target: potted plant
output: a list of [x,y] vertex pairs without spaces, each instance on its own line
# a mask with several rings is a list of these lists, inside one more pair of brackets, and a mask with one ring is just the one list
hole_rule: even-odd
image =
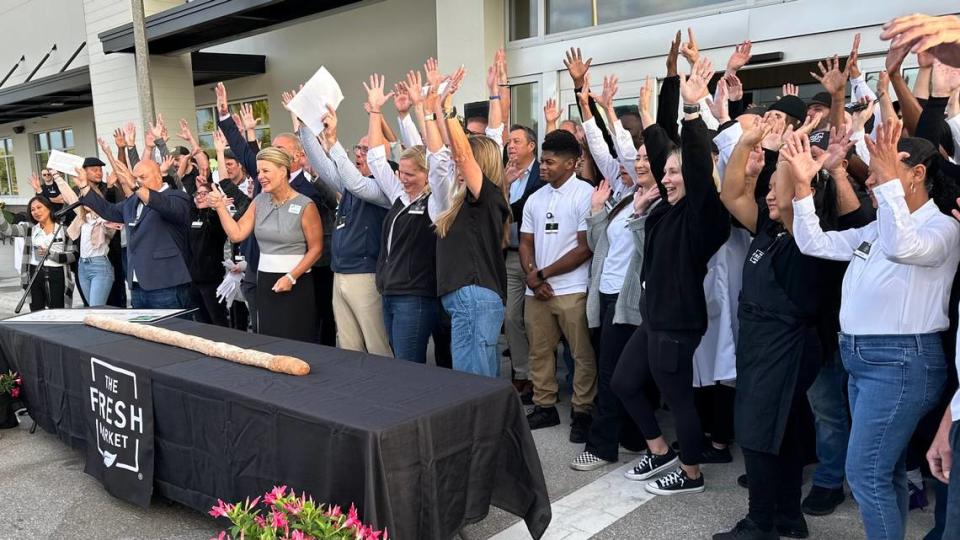
[[18,374],[12,371],[5,373],[0,373],[0,429],[6,429],[16,427],[18,423],[13,405],[14,401],[20,397],[22,380]]
[[[261,540],[389,540],[386,531],[379,531],[362,523],[359,519],[356,508],[352,505],[346,514],[339,507],[317,504],[303,492],[298,497],[293,490],[287,492],[287,486],[278,486],[261,497],[235,504],[228,504],[220,500],[208,513],[214,517],[226,517],[234,525],[227,531],[221,531],[216,540],[256,539]],[[263,509],[257,507],[262,503]]]

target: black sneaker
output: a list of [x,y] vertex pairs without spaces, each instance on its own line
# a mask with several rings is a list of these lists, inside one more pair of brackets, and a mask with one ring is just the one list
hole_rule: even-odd
[[747,474],[743,474],[737,477],[737,484],[741,487],[745,489],[749,489],[749,482]]
[[627,479],[640,481],[650,478],[675,467],[679,462],[679,458],[675,452],[671,448],[667,454],[661,455],[654,454],[648,451],[642,454],[636,466],[624,473]]
[[726,447],[722,449],[719,449],[710,444],[702,449],[700,463],[711,463],[715,464],[726,463],[731,463],[733,459],[729,447]]
[[713,540],[778,540],[778,534],[772,530],[768,531],[764,531],[754,522],[749,517],[739,521],[731,531],[713,535]]
[[845,499],[844,493],[842,488],[832,489],[814,485],[807,496],[802,503],[802,512],[808,515],[819,516],[829,515],[834,512],[837,506],[841,504]]
[[671,495],[689,493],[699,493],[705,491],[705,486],[703,474],[695,479],[689,478],[682,467],[677,467],[674,471],[656,480],[645,485],[645,489],[650,493],[658,495]]
[[578,444],[582,444],[586,442],[588,433],[592,422],[592,417],[589,413],[579,412],[574,412],[569,437],[570,442]]
[[555,407],[545,407],[535,406],[533,410],[527,417],[530,429],[533,430],[556,426],[560,424],[560,421],[558,413]]
[[806,521],[802,514],[796,518],[791,518],[779,513],[776,518],[776,529],[780,536],[789,538],[804,539],[809,538],[809,530]]

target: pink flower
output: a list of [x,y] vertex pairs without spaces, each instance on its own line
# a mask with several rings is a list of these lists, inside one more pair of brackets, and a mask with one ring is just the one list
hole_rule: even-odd
[[226,532],[227,531],[221,531],[215,540],[230,540]]
[[307,535],[299,530],[295,530],[291,536],[290,535],[290,540],[314,540],[313,537]]
[[285,514],[278,512],[271,512],[270,516],[271,520],[271,524],[274,528],[281,529],[287,527],[287,520]]
[[340,506],[338,505],[334,505],[333,507],[328,510],[326,514],[327,516],[332,518],[336,518],[342,515],[342,511]]
[[211,517],[227,517],[228,513],[232,510],[233,506],[225,503],[222,500],[218,499],[218,504],[211,509],[208,513]]
[[254,519],[258,526],[262,528],[266,528],[267,526],[266,520],[260,515],[255,515]]
[[18,397],[20,393],[20,388],[18,387],[14,387],[10,390],[10,394],[12,398],[18,398]]
[[296,501],[284,504],[284,510],[289,513],[293,515],[297,515],[301,512],[302,508],[301,504]]
[[275,486],[272,490],[264,495],[264,503],[268,505],[272,505],[278,498],[282,498],[286,492],[287,486]]
[[348,513],[348,518],[343,527],[351,528],[352,527],[356,528],[363,525],[358,518],[358,514],[355,505],[352,503]]

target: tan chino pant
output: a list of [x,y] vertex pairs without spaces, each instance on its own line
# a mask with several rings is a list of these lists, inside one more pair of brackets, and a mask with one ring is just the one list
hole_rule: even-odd
[[533,403],[544,408],[556,405],[558,386],[556,375],[556,362],[555,351],[562,334],[570,345],[575,367],[573,381],[573,410],[577,412],[591,412],[597,389],[597,370],[595,353],[591,344],[586,314],[586,293],[577,293],[557,296],[543,302],[532,296],[525,296],[525,324],[529,342],[530,375],[534,388]]
[[381,298],[376,286],[374,273],[348,274],[335,273],[333,287],[333,311],[337,329],[337,341],[340,348],[347,350],[359,351],[389,357],[393,356],[384,324]]

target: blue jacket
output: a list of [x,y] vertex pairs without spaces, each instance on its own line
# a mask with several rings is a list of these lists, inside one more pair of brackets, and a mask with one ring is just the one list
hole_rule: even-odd
[[187,194],[178,190],[168,189],[162,192],[151,191],[148,204],[143,207],[139,221],[136,216],[140,198],[134,194],[119,203],[109,203],[98,195],[89,192],[80,198],[81,202],[107,221],[123,223],[127,231],[127,249],[128,267],[126,279],[128,286],[132,286],[134,272],[141,289],[154,290],[171,287],[192,282],[188,266],[190,258],[188,238],[190,227],[192,202]]
[[335,273],[348,274],[375,273],[380,249],[380,240],[382,225],[389,209],[387,209],[362,199],[345,189],[342,194],[336,217],[332,240],[332,255],[331,268]]

